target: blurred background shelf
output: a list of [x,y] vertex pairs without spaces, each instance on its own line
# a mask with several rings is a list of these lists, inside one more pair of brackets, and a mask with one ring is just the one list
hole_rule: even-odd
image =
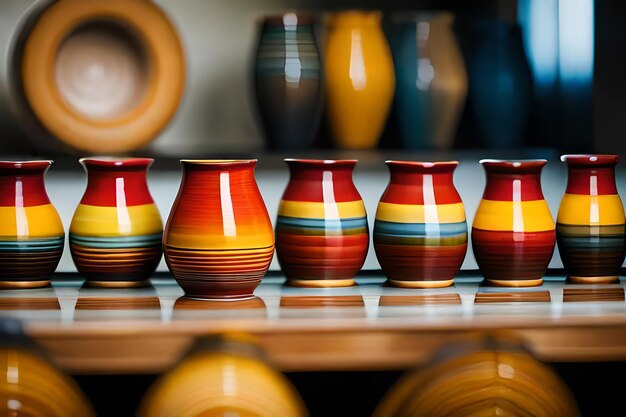
[[269,274],[255,293],[256,299],[235,302],[186,300],[177,284],[166,274],[154,276],[152,287],[136,290],[109,290],[82,288],[83,281],[75,275],[56,275],[51,289],[25,291],[3,291],[0,295],[0,317],[16,317],[23,320],[26,332],[36,340],[59,366],[73,374],[103,374],[158,373],[172,366],[198,336],[231,332],[253,334],[278,368],[288,372],[401,370],[424,364],[439,347],[451,342],[497,335],[523,340],[535,357],[548,362],[617,361],[626,359],[626,304],[624,300],[624,284],[596,286],[568,285],[557,270],[547,276],[543,287],[516,290],[479,287],[481,277],[475,273],[461,274],[453,287],[435,290],[401,290],[382,286],[384,279],[378,272],[362,273],[356,287],[330,290],[307,290],[285,287],[281,274]]

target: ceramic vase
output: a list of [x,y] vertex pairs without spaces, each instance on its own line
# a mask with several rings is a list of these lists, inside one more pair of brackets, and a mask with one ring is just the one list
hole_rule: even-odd
[[357,160],[323,160],[285,159],[290,171],[290,180],[280,202],[276,227],[277,257],[282,269],[291,285],[307,287],[334,287],[355,285],[354,278],[364,263],[369,245],[369,233],[365,206],[352,180],[352,174]]
[[0,161],[0,288],[29,288],[44,287],[50,285],[50,277],[56,269],[62,255],[65,235],[63,225],[56,210],[50,201],[45,188],[44,177],[53,161]]
[[328,20],[328,31],[324,56],[325,62],[326,96],[327,116],[329,125],[337,146],[344,149],[370,149],[376,147],[386,122],[393,95],[395,83],[393,62],[389,46],[381,27],[381,12],[345,11],[331,14]]
[[578,283],[603,283],[618,282],[621,267],[624,260],[625,240],[625,229],[624,208],[618,193],[615,180],[615,167],[619,159],[619,155],[562,155],[561,160],[567,163],[568,171],[568,180],[567,187],[558,212],[556,230],[559,251],[570,281]]
[[157,267],[162,255],[162,220],[147,186],[147,172],[154,160],[149,158],[82,158],[80,162],[87,173],[87,188],[74,214],[70,228],[70,246],[72,257],[78,270],[92,286],[113,288],[136,287],[148,285],[148,280]]
[[541,285],[543,276],[552,257],[556,239],[555,226],[548,206],[542,192],[540,178],[542,168],[548,162],[544,160],[528,160],[516,161],[494,160],[481,160],[487,177],[485,190],[474,219],[472,230],[472,246],[477,263],[486,281],[489,285],[520,287]]
[[17,319],[5,318],[0,319],[0,416],[12,417],[95,417],[95,413],[87,399],[76,383],[67,375],[58,369],[41,353],[41,349],[30,339],[26,337]]
[[140,405],[137,417],[224,417],[228,416],[255,417],[306,417],[308,414],[298,393],[286,377],[271,366],[267,361],[263,352],[253,339],[244,335],[225,335],[217,338],[201,339],[176,367],[158,379],[148,392]]
[[524,50],[521,27],[519,25],[498,20],[486,19],[476,19],[469,22],[461,22],[459,39],[464,39],[469,80],[469,102],[480,139],[481,144],[489,148],[509,149],[522,146],[529,117],[533,86],[531,70]]
[[255,86],[258,109],[263,126],[268,147],[274,150],[305,150],[311,148],[319,126],[321,115],[323,86],[321,62],[314,30],[315,20],[311,17],[287,13],[281,16],[268,17],[264,19],[260,33],[255,63]]
[[386,161],[390,173],[390,181],[378,205],[374,227],[374,246],[378,260],[390,283],[399,287],[418,288],[446,287],[453,284],[453,279],[460,269],[466,254],[468,237],[464,206],[453,182],[453,173],[459,162],[428,162]]
[[408,18],[403,15],[395,20],[397,28],[392,45],[396,78],[395,111],[403,147],[409,149],[448,149],[452,147],[457,126],[467,97],[468,87],[467,75],[463,59],[452,28],[454,15],[448,12],[435,12],[433,13],[420,13]]
[[575,399],[565,383],[553,369],[537,360],[523,348],[520,342],[501,339],[488,339],[469,342],[449,343],[438,351],[427,365],[406,375],[390,389],[373,413],[373,417],[505,416],[514,417],[531,416],[538,417],[567,416],[576,417],[580,415]]
[[194,298],[240,298],[251,297],[270,265],[274,251],[274,237],[271,221],[254,177],[255,160],[182,160],[184,171],[180,188],[167,222],[164,240],[165,259],[171,271],[187,296]]

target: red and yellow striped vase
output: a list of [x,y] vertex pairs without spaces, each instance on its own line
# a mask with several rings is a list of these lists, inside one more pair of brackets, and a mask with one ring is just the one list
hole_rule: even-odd
[[564,155],[560,158],[568,165],[568,184],[559,209],[556,228],[559,251],[570,281],[578,283],[586,283],[593,284],[618,282],[621,267],[624,260],[625,240],[625,228],[624,207],[618,194],[615,178],[615,167],[619,159],[619,155]]
[[354,279],[365,261],[369,245],[369,233],[365,206],[352,180],[352,174],[357,160],[321,160],[285,159],[290,169],[290,180],[280,202],[276,227],[277,256],[282,269],[291,285],[302,287],[338,287],[355,285]]
[[114,288],[137,287],[147,285],[150,277],[157,267],[162,255],[162,220],[148,188],[146,178],[148,169],[154,161],[149,158],[82,158],[80,161],[87,173],[88,181],[86,190],[73,216],[69,235],[71,254],[78,270],[88,281],[93,286]]
[[50,201],[45,188],[44,177],[53,161],[0,161],[0,288],[29,288],[44,287],[50,285],[50,277],[57,267],[63,251],[65,234],[62,222],[56,210]]
[[386,161],[390,171],[390,181],[378,205],[374,227],[374,246],[379,263],[391,284],[401,287],[416,288],[429,288],[450,286],[461,267],[466,254],[468,237],[464,206],[453,182],[453,174],[458,161],[435,162]]
[[472,246],[477,263],[487,283],[496,286],[525,287],[541,285],[543,276],[552,257],[556,239],[554,222],[542,192],[540,179],[541,171],[547,160],[533,160],[510,161],[502,160],[484,160],[480,161],[486,171],[487,179],[485,190],[474,220],[472,230]]
[[274,251],[274,236],[270,218],[255,180],[254,171],[257,160],[182,160],[184,171],[180,188],[166,225],[164,240],[165,259],[169,268],[187,296],[195,298],[232,298],[237,299],[251,297],[270,265]]

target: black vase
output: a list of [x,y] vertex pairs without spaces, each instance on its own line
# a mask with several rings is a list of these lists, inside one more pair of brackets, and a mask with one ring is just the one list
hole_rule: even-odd
[[290,151],[311,149],[319,126],[323,100],[322,70],[319,52],[314,31],[314,18],[292,13],[287,13],[281,16],[265,17],[261,27],[255,63],[255,85],[256,97],[259,113],[264,129],[267,147],[273,150]]

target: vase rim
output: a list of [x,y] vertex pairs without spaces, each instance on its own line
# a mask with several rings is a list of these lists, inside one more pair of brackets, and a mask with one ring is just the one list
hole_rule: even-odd
[[181,159],[179,162],[185,166],[217,166],[221,167],[238,166],[248,166],[246,165],[254,166],[258,161],[258,159]]
[[112,157],[105,156],[101,157],[86,157],[78,159],[80,164],[86,167],[149,167],[154,162],[154,158],[132,157]]
[[288,164],[295,164],[317,166],[325,166],[329,165],[340,166],[354,166],[359,161],[355,159],[305,159],[291,158],[287,158],[283,161]]
[[520,168],[543,167],[548,163],[546,159],[485,159],[481,159],[479,162],[481,165],[486,166],[514,168]]
[[561,162],[566,162],[567,164],[580,165],[607,165],[605,164],[615,165],[619,160],[620,156],[616,154],[565,154],[560,157]]
[[459,161],[454,160],[446,161],[417,161],[395,160],[386,160],[385,163],[389,166],[417,167],[427,169],[435,168],[440,167],[455,167],[459,165]]
[[[315,23],[316,19],[314,15],[309,13],[302,13],[294,11],[287,11],[283,13],[269,14],[264,16],[260,19],[260,23],[271,26],[290,26],[311,25]],[[292,16],[287,15],[291,15],[296,18],[296,21],[292,24],[286,19]]]
[[329,26],[337,26],[350,25],[354,24],[353,19],[365,19],[358,22],[358,24],[371,23],[379,24],[382,19],[383,14],[380,10],[372,9],[367,9],[349,8],[347,9],[340,9],[327,12],[326,18]]
[[50,167],[54,162],[51,160],[18,160],[14,161],[4,160],[0,160],[0,168],[7,169],[42,169]]

